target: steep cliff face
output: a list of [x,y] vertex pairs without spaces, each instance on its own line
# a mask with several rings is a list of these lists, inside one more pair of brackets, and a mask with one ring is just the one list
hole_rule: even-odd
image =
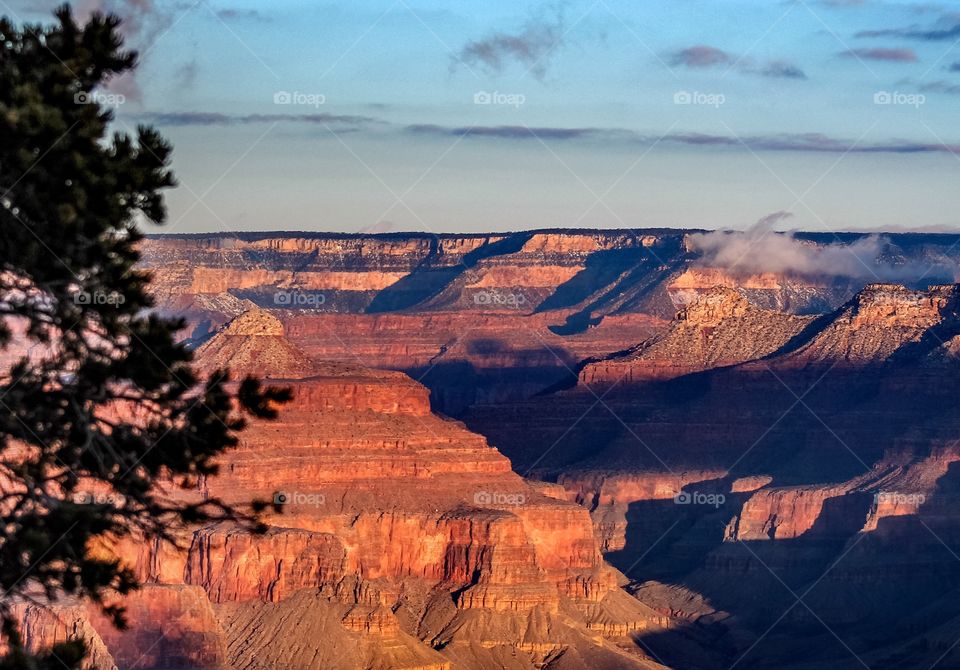
[[[890,645],[883,658],[896,658],[901,626],[910,626],[911,635],[956,616],[941,587],[960,583],[957,560],[945,548],[960,539],[956,444],[960,416],[947,408],[960,390],[960,370],[951,349],[958,329],[957,286],[935,286],[920,292],[893,285],[870,285],[833,313],[814,319],[762,312],[725,288],[706,292],[680,314],[671,328],[620,357],[585,365],[577,387],[518,405],[474,409],[466,421],[519,463],[557,481],[571,498],[588,507],[607,558],[637,579],[636,593],[662,612],[690,620],[686,637],[644,636],[667,663],[705,667],[731,663],[748,650],[752,658],[786,668],[821,621],[838,630],[857,652]],[[788,588],[801,595],[812,610],[792,611],[775,642],[752,642],[795,601]],[[848,652],[830,642],[820,662],[830,664]],[[913,614],[920,607],[930,608],[926,620]],[[714,303],[708,295],[728,296]]]
[[695,303],[700,296],[719,287],[739,290],[756,306],[781,313],[808,314],[822,313],[836,307],[852,297],[863,285],[855,280],[808,277],[797,277],[775,272],[743,275],[736,275],[724,269],[706,266],[694,260],[691,266],[676,275],[669,283],[667,289],[676,304],[685,305]]
[[[290,340],[316,358],[404,371],[431,388],[434,407],[451,416],[462,416],[470,405],[519,401],[556,386],[574,384],[580,361],[606,358],[663,333],[676,313],[719,287],[736,290],[755,307],[783,314],[820,314],[839,307],[863,286],[858,280],[803,278],[772,272],[743,276],[705,265],[689,244],[685,231],[659,229],[646,231],[541,231],[480,235],[389,234],[365,235],[282,233],[156,236],[143,244],[143,266],[153,272],[159,310],[188,318],[188,335],[198,344],[227,321],[255,305],[274,310],[287,327]],[[951,236],[890,235],[888,254],[877,263],[931,262],[960,256]],[[750,353],[747,348],[703,342],[704,352],[737,360]],[[839,243],[833,235],[804,235],[805,244],[815,246]],[[764,347],[756,336],[755,351]],[[845,235],[842,244],[858,237]]]
[[[759,307],[797,313],[823,312],[846,301],[862,286],[851,280],[819,280],[769,272],[740,277],[722,269],[704,266],[686,242],[686,232],[662,229],[645,231],[537,231],[488,235],[444,235],[422,234],[352,235],[278,233],[218,235],[155,236],[145,243],[143,265],[154,271],[160,306],[216,312],[215,305],[190,300],[226,294],[275,307],[284,305],[299,310],[346,313],[455,310],[459,311],[548,310],[572,309],[585,323],[615,314],[642,312],[668,317],[675,306],[689,304],[698,294],[720,286],[739,289]],[[933,237],[920,241],[891,235],[891,245],[902,244],[899,261],[949,255],[952,240]],[[835,237],[809,235],[811,245],[837,244]],[[565,324],[578,331],[579,323]]]
[[[281,321],[256,309],[232,320],[198,351],[199,366],[210,369],[228,361],[240,374],[263,364],[256,355],[262,351],[293,389],[295,401],[284,407],[279,422],[251,424],[239,447],[226,455],[219,475],[205,480],[196,495],[220,497],[242,507],[257,499],[273,500],[279,509],[266,515],[267,532],[260,536],[228,523],[194,530],[184,537],[183,552],[149,541],[100,546],[134,568],[148,587],[127,601],[131,630],[120,634],[95,617],[85,615],[83,632],[100,639],[118,668],[409,668],[657,667],[629,637],[639,631],[666,627],[668,620],[621,591],[622,576],[603,562],[586,509],[545,495],[512,472],[509,461],[458,422],[431,414],[427,390],[400,373],[314,362],[286,339]],[[47,630],[32,626],[41,639]]]
[[823,362],[836,362],[859,365],[884,362],[907,345],[919,343],[924,337],[938,337],[935,328],[939,326],[952,334],[958,314],[958,299],[960,295],[956,285],[935,286],[925,291],[910,290],[903,286],[891,284],[870,284],[837,312],[825,328],[780,362],[782,366]]
[[116,631],[110,623],[95,615],[91,616],[92,623],[112,655],[118,669],[129,668],[202,668],[218,669],[227,667],[227,639],[210,603],[202,589],[195,586],[149,584],[132,596],[124,598],[123,602],[132,625],[125,631]]
[[99,633],[91,623],[91,614],[82,604],[70,603],[61,603],[55,611],[41,605],[26,602],[13,605],[13,614],[19,621],[25,646],[29,649],[36,651],[46,649],[53,645],[81,638],[86,645],[87,655],[81,667],[85,670],[118,670],[118,666]]
[[331,314],[320,317],[279,310],[276,314],[285,321],[290,340],[316,358],[355,364],[359,361],[375,368],[401,370],[430,388],[434,408],[457,417],[471,404],[489,402],[505,402],[527,398],[563,380],[574,380],[578,362],[597,353],[622,349],[623,342],[651,335],[666,323],[661,319],[641,314],[628,314],[605,319],[604,326],[571,336],[560,336],[550,330],[556,314],[537,314],[451,311],[419,313],[351,314]]
[[[204,295],[228,293],[279,306],[289,299],[288,307],[341,312],[394,311],[419,305],[435,309],[455,304],[464,309],[513,309],[517,301],[530,309],[585,269],[589,259],[597,254],[655,247],[665,238],[679,238],[675,235],[597,232],[538,232],[491,235],[310,235],[159,236],[144,245],[144,265],[156,271],[157,294],[162,303],[184,295]],[[317,303],[310,303],[303,297],[288,293],[314,291]],[[513,296],[512,302],[492,291],[527,291]]]
[[[160,237],[146,241],[144,265],[156,273],[161,311],[186,315],[206,369],[228,364],[286,380],[298,395],[280,423],[257,426],[202,491],[240,503],[281,494],[283,514],[271,517],[268,535],[256,538],[229,526],[201,529],[185,539],[185,552],[145,544],[117,549],[145,579],[165,589],[201,591],[221,630],[195,646],[232,667],[564,668],[649,666],[632,637],[676,667],[728,667],[736,661],[786,668],[808,647],[821,648],[818,667],[840,667],[845,650],[819,628],[823,619],[863,656],[879,635],[892,649],[867,656],[871,665],[898,667],[897,644],[940,644],[949,657],[948,633],[960,618],[948,595],[960,582],[957,465],[952,444],[960,424],[951,402],[959,391],[956,287],[911,288],[766,273],[742,276],[704,265],[677,231],[543,231],[495,235],[326,235],[280,234]],[[877,262],[901,265],[930,257],[955,258],[955,236],[889,236],[896,252]],[[599,552],[630,575],[639,601],[627,599]],[[783,618],[784,633],[760,636],[795,601],[785,586],[804,596],[814,613],[797,606]],[[464,417],[471,430],[432,413],[431,408]],[[808,245],[834,244],[834,236],[807,236]],[[550,479],[534,485],[510,473],[515,471]]]
[[718,287],[696,294],[691,303],[679,311],[675,323],[668,331],[642,343],[627,353],[590,363],[583,368],[579,377],[584,384],[601,388],[616,384],[627,384],[658,379],[669,379],[692,373],[736,364],[764,357],[778,350],[799,333],[813,319],[761,309],[752,305],[738,289]]

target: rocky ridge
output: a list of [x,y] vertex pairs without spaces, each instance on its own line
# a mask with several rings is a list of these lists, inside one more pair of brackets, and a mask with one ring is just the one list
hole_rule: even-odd
[[812,321],[813,317],[803,317],[763,309],[755,306],[737,289],[718,287],[703,292],[690,304],[679,311],[672,327],[626,353],[589,363],[580,371],[580,381],[595,388],[620,383],[626,384],[657,379],[670,379],[695,372],[733,365],[764,357],[778,350]]
[[[276,233],[154,236],[143,243],[143,266],[153,272],[160,311],[188,318],[190,337],[199,342],[251,304],[275,310],[288,329],[290,340],[317,358],[404,371],[431,388],[436,409],[458,417],[472,404],[519,401],[560,384],[572,383],[578,363],[589,358],[603,358],[663,332],[677,311],[719,285],[738,290],[753,304],[767,310],[797,314],[825,313],[841,305],[863,287],[856,282],[770,274],[742,277],[704,266],[690,246],[688,231],[654,229],[637,231],[549,230],[511,233],[441,235],[410,233],[371,235]],[[884,262],[937,261],[950,257],[956,237],[941,235],[889,235],[892,251]],[[810,245],[851,243],[861,236],[801,235]]]
[[[674,667],[728,667],[747,651],[744,665],[797,668],[816,648],[812,667],[845,667],[850,653],[821,625],[820,618],[873,667],[910,667],[901,650],[910,645],[916,667],[927,668],[950,651],[960,614],[948,595],[960,582],[953,553],[959,551],[955,394],[958,344],[955,286],[911,287],[769,273],[744,276],[704,266],[681,231],[540,231],[491,235],[340,235],[264,234],[155,237],[144,243],[144,265],[156,274],[160,311],[186,315],[206,370],[236,361],[295,386],[298,398],[280,424],[257,427],[206,490],[240,502],[281,492],[294,498],[259,539],[225,526],[190,534],[184,553],[149,545],[119,549],[153,587],[204,601],[188,624],[162,608],[148,615],[213,632],[189,644],[204,661],[236,667],[622,667],[622,663],[652,664],[634,640]],[[884,261],[899,264],[951,257],[955,236],[893,234]],[[348,656],[317,645],[270,644],[277,629],[287,641],[313,638],[303,621],[317,622],[331,647],[357,649]],[[634,579],[630,601],[599,557],[599,550]],[[800,236],[809,245],[854,241],[857,235]],[[805,597],[770,635],[760,634],[795,602],[785,585]],[[96,647],[129,664],[122,638]],[[511,475],[509,462],[476,433],[507,454],[517,472],[551,480],[535,484]],[[72,630],[103,632],[82,613],[73,616]],[[473,431],[431,412],[461,415]]]
[[[507,408],[478,408],[466,421],[517,461],[528,464],[551,444],[551,459],[535,461],[542,476],[556,479],[570,498],[588,507],[608,559],[637,578],[636,594],[666,614],[691,621],[682,637],[652,635],[648,641],[666,662],[686,668],[734,662],[745,651],[774,667],[788,667],[822,621],[843,635],[847,644],[884,662],[897,657],[903,626],[923,627],[954,616],[941,588],[960,579],[957,562],[946,549],[960,540],[957,476],[959,455],[953,437],[960,426],[956,412],[940,411],[960,389],[957,361],[950,352],[960,321],[956,303],[960,285],[933,286],[921,292],[897,285],[873,284],[829,315],[816,318],[764,315],[725,288],[716,291],[727,298],[716,302],[707,292],[680,314],[669,330],[622,356],[585,365],[575,388]],[[756,637],[794,601],[785,585],[804,596],[810,610],[795,612],[772,642]],[[850,652],[827,640],[822,663],[843,663]],[[617,379],[628,379],[603,396],[603,407],[596,407],[596,390]],[[937,610],[925,624],[914,620],[912,607]],[[776,324],[778,336],[756,336],[757,329]],[[743,352],[743,359],[710,355],[730,349]],[[537,416],[537,426],[520,425],[519,416]],[[753,342],[772,343],[751,353]]]
[[[88,612],[78,613],[72,630],[102,647],[117,668],[348,668],[373,667],[408,668],[661,668],[631,640],[640,630],[667,627],[668,621],[621,590],[622,576],[603,562],[585,509],[546,495],[512,472],[508,461],[460,423],[431,414],[427,390],[398,372],[382,373],[343,364],[316,364],[285,340],[281,322],[267,312],[251,311],[236,317],[198,351],[201,368],[216,368],[227,358],[259,365],[255,352],[265,352],[295,393],[278,423],[255,423],[244,433],[241,445],[226,456],[220,473],[192,495],[215,495],[239,505],[258,499],[274,499],[282,513],[267,515],[268,532],[260,537],[230,523],[197,529],[184,537],[185,551],[143,541],[103,547],[132,567],[148,586],[128,602],[131,628],[118,634]],[[49,640],[47,629],[24,617],[31,640]]]

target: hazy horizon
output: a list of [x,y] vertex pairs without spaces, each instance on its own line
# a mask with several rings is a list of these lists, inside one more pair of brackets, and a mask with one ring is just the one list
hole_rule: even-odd
[[[148,237],[166,237],[189,236],[193,237],[243,235],[282,236],[308,235],[313,236],[389,236],[393,235],[430,236],[483,236],[493,234],[552,233],[582,234],[601,233],[652,233],[666,230],[686,233],[717,232],[744,232],[748,229],[675,227],[671,226],[622,228],[558,227],[522,228],[495,230],[434,231],[419,229],[396,229],[348,231],[340,230],[274,229],[252,230],[202,230],[198,231],[170,230],[153,225],[146,233]],[[960,228],[947,228],[929,227],[912,229],[873,229],[867,228],[856,230],[807,230],[792,228],[773,228],[769,232],[805,236],[858,235],[862,236],[877,235],[960,235]]]
[[[128,45],[142,53],[138,73],[110,84],[120,131],[144,122],[154,124],[175,144],[174,169],[182,185],[169,194],[169,232],[295,229],[322,231],[411,230],[453,232],[556,228],[746,228],[772,211],[791,211],[793,227],[810,231],[960,228],[956,179],[960,165],[960,136],[955,129],[960,91],[960,16],[951,5],[903,0],[793,0],[767,4],[686,0],[665,5],[628,3],[624,0],[494,3],[463,10],[432,0],[363,1],[346,5],[257,0],[82,0],[74,5],[80,17],[100,8],[123,16]],[[10,0],[1,11],[18,21],[49,22],[58,0]]]

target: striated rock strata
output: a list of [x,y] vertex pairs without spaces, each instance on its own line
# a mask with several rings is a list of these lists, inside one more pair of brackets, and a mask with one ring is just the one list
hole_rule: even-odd
[[[431,389],[435,409],[460,417],[471,405],[520,401],[561,384],[574,384],[581,360],[604,358],[661,334],[677,312],[719,286],[738,291],[755,306],[774,312],[809,315],[830,312],[862,288],[862,282],[766,273],[746,277],[703,265],[683,230],[652,229],[637,231],[546,230],[510,233],[441,235],[410,233],[371,235],[268,233],[153,236],[143,244],[143,266],[152,272],[160,311],[188,318],[187,336],[200,343],[228,320],[254,305],[277,310],[291,340],[315,358],[404,371]],[[934,268],[931,279],[960,256],[956,235],[888,235],[884,256],[877,259],[877,272],[895,272],[897,264],[915,262]],[[852,243],[862,236],[802,234],[797,237],[811,246]],[[704,345],[719,355],[749,352]]]
[[[198,351],[200,366],[212,370],[228,360],[256,363],[262,351],[294,390],[294,401],[283,408],[280,422],[253,424],[243,435],[242,444],[225,458],[220,473],[190,495],[216,495],[241,506],[255,499],[273,499],[281,511],[267,514],[268,532],[256,536],[231,523],[199,528],[184,536],[183,551],[145,541],[103,547],[131,566],[148,586],[126,602],[132,628],[120,634],[88,614],[70,631],[100,643],[118,668],[485,668],[660,668],[631,639],[640,631],[667,627],[669,619],[642,605],[619,588],[624,578],[602,560],[586,509],[546,495],[512,472],[509,461],[460,423],[431,414],[427,390],[398,372],[382,373],[354,366],[315,363],[285,338],[282,323],[271,314],[253,310],[232,320]],[[47,640],[49,633],[25,617],[28,634]]]
[[[725,288],[707,292],[683,311],[669,330],[619,357],[587,363],[575,388],[517,404],[472,409],[465,420],[521,465],[562,486],[567,496],[588,508],[608,559],[637,580],[632,589],[661,613],[689,622],[668,633],[642,635],[664,662],[681,667],[727,667],[744,654],[759,667],[794,667],[799,657],[821,667],[844,667],[851,650],[884,666],[904,660],[903,650],[960,616],[949,593],[960,584],[960,564],[953,555],[960,543],[957,431],[960,415],[949,409],[960,388],[960,370],[954,349],[960,329],[960,285],[942,285],[919,291],[892,284],[872,284],[831,314],[815,318],[762,313]],[[915,667],[938,660],[924,651]],[[782,615],[776,633],[760,637]],[[702,301],[712,295],[729,296],[720,302]]]

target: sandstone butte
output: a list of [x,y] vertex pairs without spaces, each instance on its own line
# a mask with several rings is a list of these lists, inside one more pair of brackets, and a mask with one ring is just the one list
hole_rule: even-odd
[[21,607],[28,639],[40,643],[80,635],[90,643],[96,668],[433,668],[658,668],[632,639],[639,631],[664,628],[669,621],[622,590],[623,576],[603,562],[586,509],[557,498],[549,486],[533,486],[512,472],[508,460],[460,423],[431,413],[427,389],[402,373],[374,371],[357,365],[317,363],[285,339],[282,322],[265,311],[253,309],[230,321],[196,352],[200,369],[213,369],[228,361],[239,373],[267,369],[296,393],[279,422],[252,424],[240,445],[224,459],[221,474],[205,481],[198,495],[215,495],[235,504],[281,496],[283,514],[269,513],[267,534],[254,535],[227,523],[186,532],[180,549],[145,540],[100,547],[133,567],[146,586],[126,601],[131,628],[121,634],[81,604],[59,603],[51,614],[33,605]]
[[[178,633],[163,637],[148,661],[212,667],[658,667],[860,668],[928,668],[939,659],[958,663],[960,560],[957,393],[960,340],[956,285],[914,287],[778,273],[736,274],[704,263],[683,231],[644,231],[540,231],[483,235],[373,235],[273,234],[162,236],[144,243],[144,266],[153,271],[161,312],[185,315],[202,364],[244,366],[294,386],[298,398],[278,424],[256,425],[204,490],[241,502],[282,491],[297,495],[262,538],[230,528],[200,528],[185,538],[183,551],[147,545],[116,548],[149,583],[130,605],[148,624],[117,635],[79,605],[63,604],[59,623],[27,608],[23,614],[42,640],[83,633],[99,656],[122,667],[161,620]],[[892,274],[914,262],[933,268],[929,283],[952,281],[937,269],[958,261],[957,235],[889,235],[877,270]],[[805,245],[837,244],[835,235],[803,235]],[[629,583],[604,564],[601,555],[628,575]]]
[[[629,591],[670,620],[670,629],[641,634],[641,643],[678,669],[728,667],[746,653],[770,667],[862,667],[845,645],[873,663],[903,666],[905,646],[914,667],[929,668],[960,637],[960,613],[945,594],[960,584],[954,484],[957,331],[952,287],[917,290],[847,279],[768,273],[742,275],[711,267],[697,255],[685,231],[543,231],[495,235],[409,235],[351,236],[279,234],[162,237],[145,244],[145,265],[157,272],[162,309],[187,315],[197,338],[253,304],[269,308],[285,323],[290,340],[317,358],[405,371],[429,387],[434,408],[462,418],[510,458],[515,471],[560,485],[551,492],[588,508],[602,552],[633,579]],[[893,275],[912,264],[927,268],[928,284],[953,280],[958,236],[889,234],[876,270]],[[724,497],[723,505],[673,505],[679,491]],[[855,241],[857,235],[800,235],[807,246]],[[762,635],[792,605],[780,631]],[[799,605],[781,581],[810,603],[813,611]],[[277,304],[297,298],[313,296],[313,304]],[[842,631],[841,643],[820,623]]]
[[[647,605],[692,623],[680,638],[668,637],[655,649],[662,660],[677,667],[706,667],[735,661],[747,648],[771,667],[792,667],[796,658],[808,658],[811,639],[823,646],[807,667],[862,667],[846,647],[881,668],[912,648],[910,667],[928,666],[950,650],[960,623],[948,591],[960,583],[960,563],[953,554],[960,537],[956,396],[960,388],[960,284],[913,290],[898,285],[870,284],[836,310],[820,316],[795,316],[766,310],[745,300],[742,290],[719,286],[698,296],[664,332],[615,355],[585,363],[574,388],[508,406],[477,406],[467,417],[468,426],[483,433],[517,463],[535,463],[544,478],[560,483],[570,498],[589,508],[606,558],[636,579],[629,589]],[[788,608],[791,614],[779,635],[755,641]],[[550,460],[539,459],[541,448],[553,446]],[[536,428],[519,418],[524,416],[539,416]]]
[[[524,400],[559,383],[569,383],[582,360],[609,355],[635,345],[667,328],[677,312],[703,292],[720,286],[735,287],[755,306],[796,315],[827,313],[843,304],[864,286],[862,280],[789,276],[769,273],[742,276],[706,266],[692,249],[690,232],[664,229],[634,231],[550,230],[492,234],[431,234],[403,233],[372,235],[277,233],[170,235],[152,237],[143,244],[143,266],[153,272],[159,311],[188,318],[188,335],[200,341],[228,320],[254,305],[273,310],[284,322],[289,339],[317,360],[337,360],[406,372],[430,388],[435,409],[459,417],[473,404]],[[890,234],[883,254],[889,273],[912,262],[930,269],[926,278],[930,283],[953,281],[948,266],[960,257],[957,235]],[[837,243],[833,234],[805,234],[801,239],[809,244]],[[861,237],[852,234],[840,236],[847,243]]]

